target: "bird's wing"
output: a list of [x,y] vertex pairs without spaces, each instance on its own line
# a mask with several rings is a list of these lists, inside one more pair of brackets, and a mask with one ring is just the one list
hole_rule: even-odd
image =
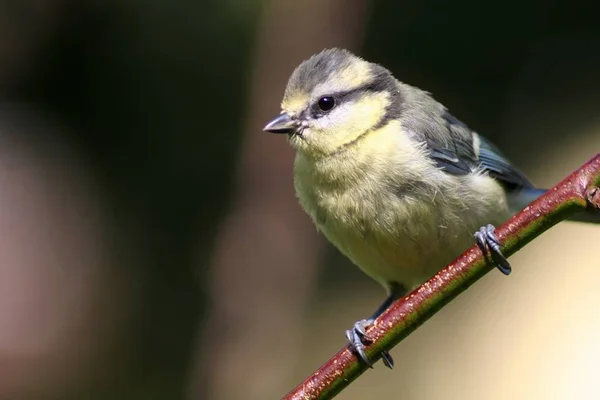
[[424,140],[431,157],[441,169],[452,175],[465,175],[479,169],[486,171],[489,175],[511,187],[522,188],[534,187],[527,177],[509,162],[496,147],[487,140],[471,130],[468,126],[457,119],[441,104],[428,96],[418,99],[417,106],[407,109],[403,121],[404,127],[418,139]]
[[533,184],[524,174],[508,161],[494,145],[486,139],[478,135],[479,143],[480,141],[479,154],[479,163],[493,177],[509,184],[522,188],[534,188]]

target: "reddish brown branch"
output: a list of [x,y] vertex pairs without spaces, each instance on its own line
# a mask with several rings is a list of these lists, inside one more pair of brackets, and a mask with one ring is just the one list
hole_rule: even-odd
[[[418,327],[450,301],[492,269],[492,265],[484,256],[477,246],[473,246],[452,263],[407,296],[397,301],[384,313],[378,319],[368,333],[374,342],[367,347],[367,355],[375,360],[383,349],[389,350]],[[505,256],[510,256],[552,226],[579,212],[586,211],[598,212],[600,208],[600,154],[597,155],[572,174],[497,229],[496,233],[503,244],[502,249]],[[360,375],[369,367],[360,362],[346,346],[291,392],[282,399],[287,400],[329,399],[333,397]]]

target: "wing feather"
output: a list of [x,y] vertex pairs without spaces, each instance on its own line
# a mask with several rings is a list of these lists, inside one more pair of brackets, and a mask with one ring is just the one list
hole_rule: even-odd
[[456,118],[441,104],[436,101],[426,92],[415,88],[404,92],[410,94],[411,98],[406,101],[407,106],[403,110],[403,127],[418,140],[424,140],[431,158],[436,162],[437,166],[449,174],[458,175],[466,175],[474,171],[483,169],[491,176],[512,188],[530,188],[534,187],[527,177],[520,171],[488,140],[474,132],[465,124]]

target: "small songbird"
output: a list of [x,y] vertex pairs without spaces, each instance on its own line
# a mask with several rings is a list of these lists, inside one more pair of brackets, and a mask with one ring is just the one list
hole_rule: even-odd
[[[294,165],[294,185],[300,204],[327,239],[364,272],[387,289],[388,297],[370,318],[358,321],[346,334],[352,346],[367,364],[372,365],[363,350],[367,339],[365,330],[391,303],[428,279],[475,243],[490,255],[503,273],[510,274],[510,265],[502,255],[494,227],[544,192],[538,189],[488,141],[452,115],[426,92],[399,81],[383,66],[363,60],[346,50],[333,48],[322,51],[299,65],[289,79],[281,106],[282,112],[264,127],[264,131],[285,134],[296,153]],[[393,367],[392,357],[385,351],[382,358],[387,367]]]

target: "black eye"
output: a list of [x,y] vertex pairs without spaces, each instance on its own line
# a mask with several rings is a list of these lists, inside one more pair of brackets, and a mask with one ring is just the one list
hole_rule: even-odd
[[319,99],[318,104],[319,109],[323,111],[328,111],[332,109],[335,105],[335,101],[333,97],[329,96],[324,96]]

